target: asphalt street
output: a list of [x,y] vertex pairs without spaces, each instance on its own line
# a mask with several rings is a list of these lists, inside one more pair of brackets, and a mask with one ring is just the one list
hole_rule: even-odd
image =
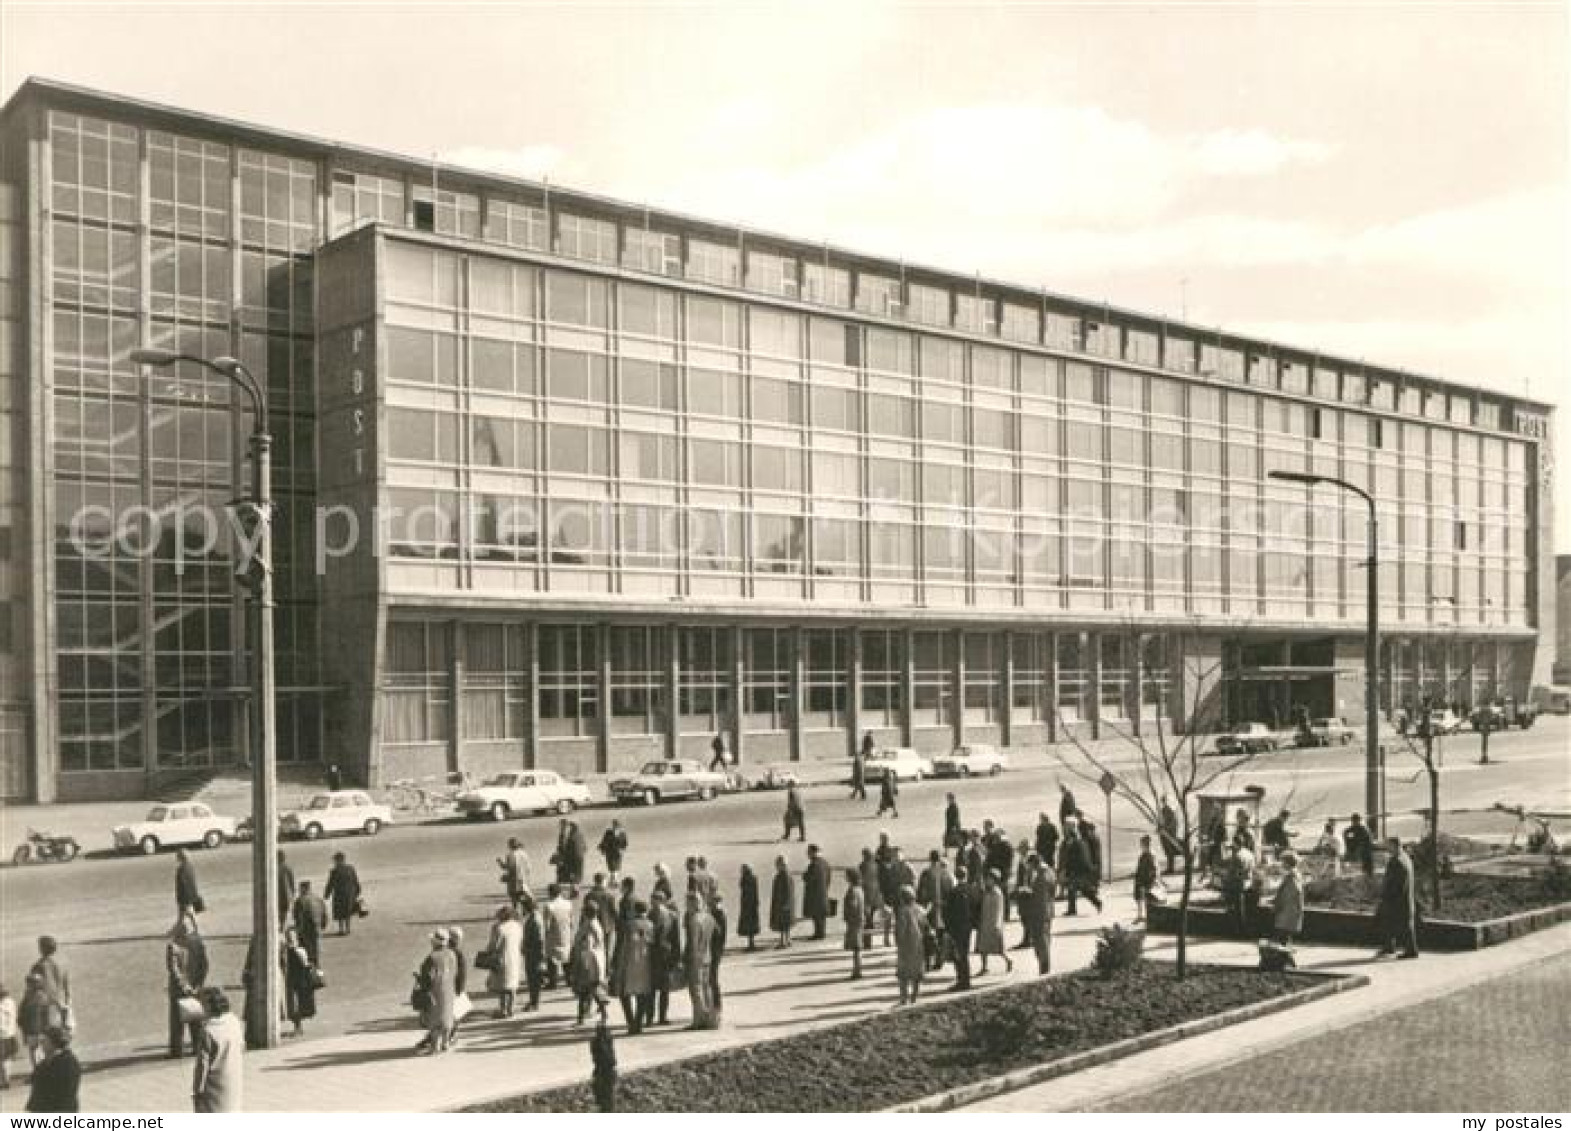
[[[359,870],[373,912],[350,937],[326,939],[322,963],[328,982],[307,1037],[366,1031],[404,1014],[412,974],[427,947],[425,936],[434,925],[462,925],[471,951],[481,945],[502,893],[495,861],[510,834],[520,837],[534,861],[537,886],[547,878],[558,823],[552,817],[498,824],[451,821],[393,828],[374,839],[357,837],[286,846],[296,877],[324,883],[333,851],[344,850]],[[164,942],[174,914],[172,853],[0,870],[0,979],[17,995],[40,933],[59,938],[77,1002],[79,1055],[93,1068],[158,1057],[165,1039]],[[834,865],[850,864],[883,828],[917,860],[939,841],[946,791],[955,791],[968,826],[990,817],[1017,839],[1029,834],[1039,811],[1057,812],[1059,780],[1069,782],[1085,811],[1102,825],[1104,804],[1094,785],[1076,780],[1060,768],[1037,768],[957,783],[929,782],[902,787],[900,818],[875,818],[876,788],[869,802],[848,800],[842,787],[805,791],[808,834]],[[591,848],[612,815],[622,818],[631,842],[626,867],[646,889],[654,862],[665,861],[679,879],[685,857],[702,852],[720,877],[734,916],[738,865],[749,862],[761,877],[766,906],[773,858],[784,851],[794,874],[805,864],[804,845],[778,843],[784,794],[760,792],[644,809],[593,808],[577,814]],[[1469,735],[1445,739],[1444,807],[1485,808],[1496,802],[1571,810],[1571,720],[1551,717],[1529,731],[1497,734],[1491,742],[1495,766],[1477,766],[1477,738]],[[1232,784],[1265,787],[1264,810],[1290,804],[1303,840],[1312,841],[1322,815],[1344,816],[1363,807],[1362,751],[1357,747],[1283,752],[1239,770]],[[193,853],[209,913],[203,916],[215,981],[237,988],[249,913],[249,852],[240,845]],[[1390,762],[1388,788],[1392,811],[1417,809],[1428,793],[1417,763],[1399,755]],[[1113,809],[1112,856],[1121,875],[1132,867],[1138,821],[1121,803]],[[1511,817],[1459,817],[1447,827],[1509,834]],[[1409,817],[1401,831],[1416,836],[1418,819]]]

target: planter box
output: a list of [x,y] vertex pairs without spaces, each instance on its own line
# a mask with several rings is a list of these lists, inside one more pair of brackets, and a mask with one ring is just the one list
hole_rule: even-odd
[[[1571,919],[1571,903],[1564,903],[1478,923],[1466,923],[1440,919],[1420,919],[1418,934],[1419,949],[1438,951],[1466,951],[1496,945]],[[1296,940],[1300,942],[1356,946],[1375,946],[1373,914],[1311,907],[1305,909],[1303,929]],[[1238,938],[1225,911],[1210,907],[1189,909],[1189,927],[1192,937]],[[1149,908],[1147,930],[1154,934],[1175,934],[1177,928],[1178,908],[1160,905]],[[1251,920],[1249,938],[1267,938],[1273,929],[1273,918],[1269,908],[1261,906]]]

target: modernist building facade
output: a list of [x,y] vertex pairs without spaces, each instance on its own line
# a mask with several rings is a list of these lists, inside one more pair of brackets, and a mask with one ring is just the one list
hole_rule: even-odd
[[336,762],[369,783],[539,764],[587,775],[674,753],[705,753],[717,731],[745,763],[845,756],[861,734],[930,749],[965,740],[1015,744],[1253,719],[1286,723],[1296,710],[1361,718],[1365,529],[1361,502],[1268,479],[1272,468],[1337,474],[1374,492],[1381,516],[1382,695],[1389,707],[1434,691],[1459,704],[1545,682],[1554,614],[1549,406],[990,280],[920,268],[515,180],[452,169],[33,80],[4,109],[0,500],[0,777],[10,798],[136,797],[179,775],[245,759],[245,598],[233,578],[239,536],[221,518],[245,479],[245,406],[198,370],[140,372],[128,356],[140,344],[239,358],[267,384],[274,464],[280,759]]

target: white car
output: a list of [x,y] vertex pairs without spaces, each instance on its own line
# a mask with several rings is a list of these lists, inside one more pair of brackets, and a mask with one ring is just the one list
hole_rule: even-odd
[[236,821],[232,818],[217,815],[204,803],[190,802],[153,805],[144,821],[115,826],[112,831],[113,846],[119,851],[139,850],[145,854],[154,854],[162,848],[192,845],[216,848],[235,835]]
[[697,760],[648,761],[636,775],[613,777],[609,783],[612,798],[619,803],[640,802],[649,805],[676,798],[691,797],[706,801],[712,799],[725,787],[725,775],[709,770]]
[[985,774],[994,777],[1007,769],[1009,764],[1007,755],[994,746],[986,744],[970,744],[957,747],[948,755],[935,757],[931,762],[934,776],[945,777],[966,777]]
[[373,837],[385,826],[394,823],[389,806],[374,802],[366,792],[355,790],[341,790],[313,794],[305,806],[283,813],[280,820],[280,833],[286,837],[302,837],[309,840],[320,839],[324,834],[361,832]]
[[882,781],[887,774],[893,774],[896,781],[919,781],[934,774],[934,763],[910,747],[883,747],[875,750],[864,763],[864,776],[867,781]]
[[564,778],[555,772],[546,770],[526,770],[498,774],[482,785],[460,795],[456,802],[459,812],[469,819],[488,817],[495,821],[501,821],[515,815],[553,811],[564,815],[592,802],[591,792],[584,784]]

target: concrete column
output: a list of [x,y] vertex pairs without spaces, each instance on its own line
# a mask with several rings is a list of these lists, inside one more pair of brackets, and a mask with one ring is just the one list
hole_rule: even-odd
[[539,700],[540,666],[538,648],[538,630],[535,623],[530,622],[523,625],[523,645],[526,658],[526,678],[523,723],[523,768],[534,769],[539,767],[538,757],[540,726]]
[[964,742],[965,732],[965,690],[966,682],[965,631],[957,629],[948,634],[954,649],[954,657],[951,667],[951,687],[950,691],[952,712],[951,717],[952,745],[959,746]]
[[665,699],[667,707],[665,715],[665,757],[669,759],[679,757],[680,715],[679,711],[680,669],[680,628],[676,624],[666,627],[667,643],[665,654]]
[[1013,729],[1013,711],[1015,676],[1015,670],[1013,646],[1014,633],[1006,631],[995,635],[994,639],[1001,642],[1003,650],[1003,661],[1000,694],[1002,701],[1000,723],[1000,745],[1004,747],[1012,747]]
[[1125,657],[1126,669],[1129,673],[1125,693],[1125,708],[1132,734],[1139,738],[1143,733],[1142,721],[1144,702],[1144,648],[1145,636],[1137,633],[1126,638],[1126,643],[1134,652]]
[[864,664],[861,629],[855,627],[847,628],[849,670],[848,674],[847,729],[847,757],[854,756],[859,743],[862,728],[861,705],[864,677]]
[[790,672],[788,709],[789,761],[800,762],[803,757],[803,734],[805,671],[805,630],[799,626],[788,631]]
[[451,706],[451,728],[448,740],[447,759],[447,768],[450,773],[455,773],[462,769],[460,765],[463,703],[464,670],[462,652],[463,636],[461,622],[450,621],[442,626],[448,635],[449,649],[449,667],[447,675]]
[[1058,645],[1058,633],[1048,632],[1043,634],[1048,654],[1044,658],[1044,694],[1046,698],[1046,708],[1049,745],[1057,744],[1060,739]]
[[1098,740],[1102,737],[1101,714],[1101,659],[1100,636],[1095,633],[1081,633],[1083,657],[1087,674],[1086,687],[1082,704],[1082,716],[1089,718],[1092,740]]
[[732,652],[729,676],[731,705],[730,716],[726,723],[732,745],[734,762],[740,767],[744,756],[744,729],[743,718],[745,706],[745,630],[739,626],[733,626],[729,631],[732,643]]
[[914,694],[914,631],[908,627],[902,634],[902,680],[901,743],[908,746],[913,742]]
[[605,773],[609,770],[610,723],[611,717],[611,660],[610,651],[611,633],[609,624],[596,624],[598,672],[597,707],[596,772]]

